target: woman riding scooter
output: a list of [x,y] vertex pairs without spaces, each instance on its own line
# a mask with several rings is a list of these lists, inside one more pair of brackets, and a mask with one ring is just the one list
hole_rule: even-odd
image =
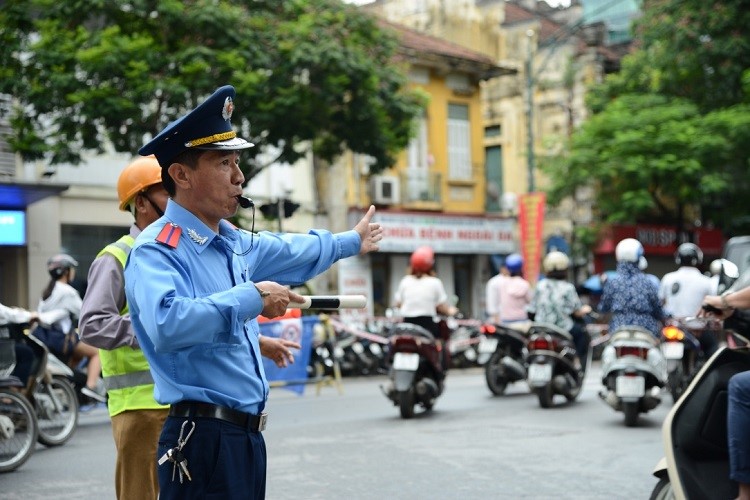
[[97,382],[101,374],[101,366],[98,350],[92,346],[81,342],[74,330],[81,310],[82,300],[76,289],[69,284],[75,277],[75,269],[78,265],[77,261],[67,254],[58,254],[48,259],[47,268],[50,277],[50,281],[44,290],[37,309],[39,313],[47,313],[51,323],[50,328],[39,326],[35,332],[35,336],[44,342],[52,352],[66,360],[71,367],[75,367],[84,358],[88,358],[86,384],[80,391],[86,396],[100,402],[106,402],[106,397],[97,391]]
[[[437,277],[434,267],[435,259],[433,249],[428,246],[423,246],[416,249],[410,257],[410,272],[402,278],[395,295],[395,303],[400,310],[404,321],[421,326],[431,333],[437,339],[442,339],[443,343],[449,339],[440,333],[439,324],[435,322],[435,314],[453,316],[458,312],[457,308],[448,303],[448,298],[441,280]],[[443,357],[444,368],[448,369],[448,361]],[[443,349],[444,356],[449,350]]]
[[573,284],[567,281],[567,275],[570,262],[567,255],[558,251],[553,251],[546,255],[543,261],[543,268],[547,276],[537,284],[528,308],[529,317],[532,321],[552,324],[568,332],[572,335],[575,345],[575,349],[582,364],[586,362],[589,342],[588,334],[583,323],[583,317],[592,312],[588,304],[583,304]]

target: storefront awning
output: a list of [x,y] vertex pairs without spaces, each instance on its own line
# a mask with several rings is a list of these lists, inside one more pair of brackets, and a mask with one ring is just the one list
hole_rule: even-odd
[[69,185],[32,183],[18,182],[6,182],[0,181],[0,209],[9,210],[25,210],[28,206],[51,196],[55,196],[68,189]]

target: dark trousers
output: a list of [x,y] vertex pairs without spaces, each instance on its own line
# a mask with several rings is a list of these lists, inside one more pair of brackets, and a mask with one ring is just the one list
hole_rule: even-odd
[[590,337],[585,327],[585,323],[576,321],[570,331],[570,333],[574,340],[575,348],[582,366],[586,366],[588,350],[590,342]]
[[750,370],[732,376],[729,382],[728,411],[727,427],[730,464],[730,479],[742,483],[750,483]]
[[15,348],[16,364],[12,373],[15,376],[20,379],[24,386],[27,386],[31,372],[32,367],[34,363],[35,356],[32,348],[24,343],[16,341]]
[[169,416],[165,422],[159,441],[157,453],[157,461],[169,449],[176,446],[182,423],[188,421],[183,432],[183,438],[187,435],[191,427],[190,422],[196,422],[195,430],[182,450],[188,462],[187,466],[193,481],[185,479],[180,483],[178,471],[172,479],[173,464],[168,461],[158,467],[160,499],[265,499],[266,480],[266,449],[263,437],[260,432],[249,431],[236,425],[216,419],[195,417],[189,418]]

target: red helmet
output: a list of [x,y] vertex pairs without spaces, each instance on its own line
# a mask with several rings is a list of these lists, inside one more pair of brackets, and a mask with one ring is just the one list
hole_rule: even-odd
[[427,273],[427,272],[431,271],[434,265],[434,252],[430,246],[423,246],[416,249],[412,254],[410,258],[410,264],[413,272]]

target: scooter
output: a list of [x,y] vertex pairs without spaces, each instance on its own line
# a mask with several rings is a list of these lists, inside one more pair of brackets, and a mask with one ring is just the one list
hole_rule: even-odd
[[[555,395],[562,395],[570,402],[575,401],[580,393],[585,375],[586,366],[590,366],[590,359],[584,365],[577,355],[573,338],[570,333],[554,325],[543,323],[532,323],[528,331],[528,364],[527,381],[530,388],[538,397],[539,403],[542,408],[551,408]],[[588,349],[588,358],[592,350]]]
[[[511,326],[490,324],[485,324],[480,328],[484,336],[479,345],[480,364],[484,364],[486,382],[489,389],[494,395],[503,395],[508,384],[527,379],[527,333],[530,322],[520,322]],[[484,358],[489,357],[484,363]]]
[[34,452],[38,435],[38,425],[34,409],[29,401],[21,391],[23,384],[17,377],[11,375],[16,363],[15,348],[15,341],[6,337],[6,332],[0,340],[0,472],[7,472],[15,470],[22,466]]
[[626,426],[631,427],[636,426],[640,413],[646,413],[660,404],[661,400],[660,392],[666,381],[666,363],[659,349],[659,342],[648,330],[635,326],[623,326],[614,331],[602,354],[602,383],[603,387],[598,396],[615,410],[623,412]]
[[431,332],[419,326],[408,323],[396,323],[390,329],[387,361],[390,383],[387,387],[380,387],[383,392],[400,410],[401,418],[408,419],[415,416],[415,405],[421,405],[426,412],[432,409],[438,397],[443,393],[445,373],[443,362],[447,367],[447,361],[442,359],[444,352]]
[[78,397],[72,383],[74,372],[51,353],[46,346],[31,333],[24,333],[24,325],[7,325],[11,338],[18,342],[23,342],[32,349],[34,356],[30,379],[24,393],[33,405],[39,425],[38,441],[48,447],[62,445],[72,437],[77,427],[79,415]]
[[729,463],[727,425],[727,412],[728,408],[727,391],[729,379],[735,374],[750,369],[750,349],[746,347],[734,348],[722,347],[707,361],[667,415],[662,426],[662,436],[665,454],[653,470],[653,475],[659,479],[651,494],[651,500],[676,498],[721,500],[738,497],[738,485],[729,479]]
[[699,339],[700,335],[712,335],[717,336],[717,332],[721,329],[717,322],[704,318],[691,317],[679,319],[675,318],[667,320],[661,331],[661,350],[667,362],[667,387],[675,403],[679,398],[691,380],[711,353],[705,353]]

